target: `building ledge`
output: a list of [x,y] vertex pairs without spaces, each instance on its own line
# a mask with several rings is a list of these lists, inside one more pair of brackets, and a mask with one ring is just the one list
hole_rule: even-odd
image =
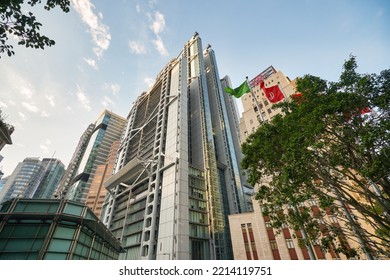
[[139,174],[145,167],[142,161],[137,158],[134,158],[116,173],[103,183],[104,187],[108,190],[110,190],[120,184],[137,178]]

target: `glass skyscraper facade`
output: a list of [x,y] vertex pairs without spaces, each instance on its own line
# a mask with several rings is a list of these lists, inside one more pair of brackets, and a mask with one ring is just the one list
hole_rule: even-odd
[[18,198],[9,200],[0,206],[0,260],[114,260],[118,259],[119,253],[123,250],[116,239],[86,205],[66,200],[50,199],[22,199]]
[[[228,220],[228,214],[245,212],[251,210],[251,204],[248,198],[251,188],[245,186],[239,167],[237,151],[238,143],[237,123],[232,123],[233,119],[237,120],[237,112],[231,97],[224,93],[219,75],[214,52],[210,46],[203,50],[201,40],[197,33],[185,44],[178,57],[171,60],[157,76],[154,86],[147,92],[142,93],[135,102],[127,118],[127,123],[117,157],[117,161],[113,176],[104,183],[108,191],[103,209],[102,220],[121,242],[126,252],[120,255],[120,259],[233,259]],[[228,115],[234,113],[234,118]]]
[[126,119],[107,110],[104,110],[97,120],[88,140],[88,143],[78,166],[78,169],[71,182],[65,197],[68,199],[84,203],[86,200],[88,195],[89,189],[98,165],[105,164],[113,142],[119,140],[123,131]]
[[11,175],[9,176],[7,181],[0,192],[0,203],[16,197],[29,198],[52,198],[64,173],[64,165],[60,160],[52,158],[44,158],[42,161],[38,158],[26,158],[24,161],[19,163]]
[[53,198],[58,186],[60,181],[65,173],[65,169],[64,165],[60,160],[51,158],[43,158],[42,161],[42,165],[44,168],[44,174],[38,187],[33,194],[32,198],[43,198],[41,199],[49,198]]
[[65,196],[69,189],[72,184],[74,178],[76,177],[79,166],[84,154],[89,141],[91,135],[95,128],[95,124],[90,124],[84,132],[80,138],[77,146],[68,165],[64,175],[61,181],[57,190],[56,197],[65,197]]

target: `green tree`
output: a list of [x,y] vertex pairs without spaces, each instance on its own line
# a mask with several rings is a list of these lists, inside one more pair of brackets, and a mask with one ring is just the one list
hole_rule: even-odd
[[[355,56],[351,56],[344,64],[343,70],[338,82],[328,82],[318,77],[307,75],[297,81],[297,94],[288,102],[283,102],[273,106],[281,108],[283,113],[275,117],[271,122],[265,123],[252,134],[242,146],[244,156],[242,164],[248,175],[250,183],[259,187],[255,198],[259,200],[264,215],[269,216],[274,228],[279,229],[288,224],[297,232],[305,232],[302,244],[320,244],[324,250],[344,253],[348,257],[355,257],[359,253],[351,249],[345,240],[354,238],[361,246],[361,251],[370,258],[390,257],[390,157],[390,128],[389,115],[390,93],[390,70],[385,70],[378,74],[358,74]],[[329,222],[329,217],[335,217],[344,223]],[[318,206],[311,206],[306,202],[314,199]]]
[[[44,49],[45,46],[51,46],[55,44],[55,42],[46,36],[39,33],[42,24],[38,21],[32,12],[23,12],[28,6],[32,7],[41,3],[41,0],[29,0],[23,7],[24,0],[0,0],[0,59],[3,52],[10,56],[14,55],[13,46],[8,43],[9,36],[16,37],[19,45],[23,45],[28,48],[39,48]],[[64,12],[69,12],[70,8],[70,0],[46,0],[45,9],[50,10],[58,5]]]

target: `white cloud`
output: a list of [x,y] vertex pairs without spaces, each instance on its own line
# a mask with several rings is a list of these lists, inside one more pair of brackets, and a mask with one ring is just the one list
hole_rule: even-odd
[[104,96],[102,101],[101,103],[105,108],[106,106],[106,108],[111,106],[115,104],[114,103],[111,99],[110,97],[106,96]]
[[83,58],[85,62],[93,68],[93,69],[98,70],[98,68],[96,60],[93,59],[89,59]]
[[40,109],[36,106],[33,104],[28,103],[26,102],[22,102],[22,106],[30,112],[37,113]]
[[129,43],[129,47],[131,52],[137,54],[144,54],[146,53],[146,49],[143,43],[141,42],[130,41]]
[[40,147],[42,151],[43,154],[49,154],[50,150],[49,147],[46,146],[42,144],[41,143]]
[[82,106],[82,107],[88,111],[90,111],[93,109],[90,106],[90,101],[88,97],[80,87],[78,85],[78,89],[76,93],[76,94],[78,101]]
[[0,101],[0,109],[4,108],[8,108],[7,104],[3,103],[5,102]]
[[41,113],[41,117],[48,117],[51,115],[49,114],[48,114],[44,109]]
[[52,95],[46,94],[45,97],[48,101],[51,106],[54,107],[56,106],[55,102],[55,98],[54,95]]
[[139,4],[137,4],[136,7],[136,12],[139,13],[140,13],[141,9]]
[[158,11],[154,13],[154,16],[148,14],[148,16],[150,23],[150,29],[152,30],[156,37],[156,39],[152,41],[157,51],[163,56],[168,56],[169,54],[166,48],[162,39],[159,35],[159,34],[163,32],[165,28],[165,20],[164,15]]
[[119,85],[115,83],[104,83],[102,87],[104,89],[102,90],[110,91],[115,97],[117,94],[120,90],[120,85]]
[[164,15],[157,11],[154,15],[154,18],[151,18],[153,17],[149,15],[149,16],[151,23],[150,27],[151,29],[154,33],[156,35],[160,34],[164,29],[165,27],[165,20]]
[[152,42],[155,46],[156,50],[160,53],[160,55],[164,56],[168,56],[169,54],[165,47],[163,42],[161,38],[158,36],[157,35],[157,39],[152,41]]
[[148,4],[151,8],[157,4],[157,0],[149,0],[148,3]]
[[26,121],[28,118],[24,113],[20,112],[18,112],[18,114],[22,121]]
[[111,38],[111,35],[108,27],[100,22],[103,16],[102,14],[96,15],[93,11],[95,7],[89,0],[72,0],[73,6],[78,13],[82,20],[88,27],[90,33],[91,33],[95,46],[93,49],[94,53],[96,54],[98,58],[101,58],[105,50],[107,50],[109,46]]
[[33,97],[34,93],[34,89],[31,87],[21,86],[20,91],[20,92],[25,98],[30,99]]
[[49,145],[51,145],[52,141],[51,140],[47,138],[46,140],[45,138],[44,144]]
[[50,147],[51,143],[50,139],[47,139],[43,142],[45,143],[40,144],[40,147],[43,154],[49,154],[50,152]]
[[147,78],[144,78],[144,83],[150,88],[155,83],[155,79],[149,77],[145,77]]

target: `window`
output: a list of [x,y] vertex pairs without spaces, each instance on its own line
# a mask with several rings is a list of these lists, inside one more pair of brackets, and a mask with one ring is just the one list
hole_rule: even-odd
[[58,252],[67,253],[69,250],[72,242],[73,241],[69,240],[53,239],[50,244],[48,250],[52,252]]
[[50,252],[46,253],[46,254],[44,258],[47,260],[65,260],[67,256],[67,254],[65,253],[57,253]]
[[249,260],[253,259],[257,260],[259,258],[258,257],[255,240],[254,239],[254,235],[251,222],[246,224],[241,224],[241,227],[244,245],[247,260],[248,259]]
[[73,239],[73,237],[75,233],[76,229],[71,227],[61,226],[57,226],[57,227],[54,233],[53,237],[58,238],[65,239],[69,239],[69,240]]
[[76,215],[80,216],[84,208],[83,206],[78,205],[70,203],[67,203],[63,212],[67,214]]
[[197,212],[191,211],[189,211],[189,218],[190,222],[197,223],[201,223],[203,224],[207,222],[207,215],[204,213]]
[[278,248],[277,244],[275,240],[271,240],[270,243],[271,249],[273,250],[277,250]]
[[294,244],[292,239],[286,239],[287,248],[291,249],[294,248]]

